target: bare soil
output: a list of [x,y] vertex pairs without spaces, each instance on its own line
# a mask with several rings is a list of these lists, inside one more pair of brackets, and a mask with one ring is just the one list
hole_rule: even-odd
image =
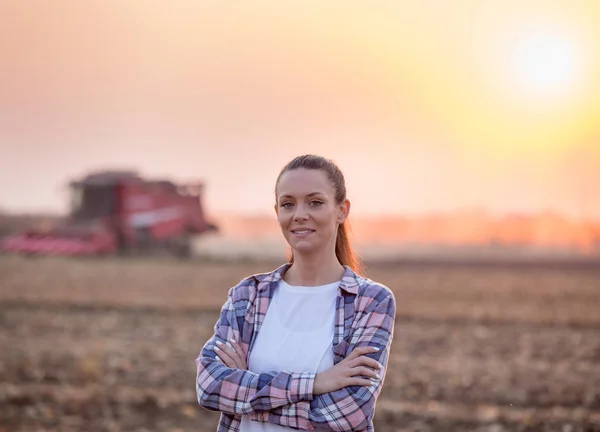
[[[195,357],[210,335],[228,289],[249,274],[273,269],[277,263],[178,262],[171,260],[25,258],[0,256],[0,432],[69,431],[216,431],[218,414],[197,406],[194,387]],[[473,265],[467,262],[452,264],[401,263],[369,266],[368,275],[394,289],[398,309],[392,355],[383,391],[377,403],[375,422],[376,431],[492,431],[600,431],[600,268],[573,264]]]

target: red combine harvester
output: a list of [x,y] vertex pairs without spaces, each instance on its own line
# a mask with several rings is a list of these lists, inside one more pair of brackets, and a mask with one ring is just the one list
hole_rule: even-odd
[[176,184],[167,180],[147,180],[130,171],[106,171],[93,173],[80,180],[70,182],[71,206],[69,215],[52,226],[33,228],[4,239],[0,245],[0,251],[11,253],[79,256],[88,255],[149,254],[165,252],[179,256],[189,256],[191,252],[191,241],[195,235],[218,230],[217,226],[208,222],[205,217],[202,204],[203,184]]

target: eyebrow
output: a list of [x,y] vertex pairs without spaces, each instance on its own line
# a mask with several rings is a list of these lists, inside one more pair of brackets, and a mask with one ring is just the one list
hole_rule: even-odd
[[[317,195],[322,195],[324,196],[325,194],[321,192],[312,192],[306,195],[309,197]],[[285,195],[281,195],[280,198],[292,198],[294,197],[288,194],[283,194]]]

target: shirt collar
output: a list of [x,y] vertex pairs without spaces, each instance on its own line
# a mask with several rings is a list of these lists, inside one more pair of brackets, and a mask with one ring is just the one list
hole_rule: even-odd
[[[264,291],[273,283],[279,282],[282,278],[285,272],[291,267],[291,263],[285,263],[274,270],[270,272],[257,275],[257,280],[258,282],[257,287],[258,291]],[[349,294],[357,295],[360,283],[361,277],[348,266],[344,264],[345,271],[340,282],[340,288]]]

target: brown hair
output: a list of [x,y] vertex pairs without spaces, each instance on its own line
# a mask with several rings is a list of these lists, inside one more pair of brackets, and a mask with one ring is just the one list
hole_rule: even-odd
[[[316,155],[309,154],[296,157],[292,160],[282,169],[277,178],[276,185],[278,184],[281,176],[287,171],[301,168],[319,170],[325,172],[332,184],[335,190],[335,200],[338,205],[346,199],[346,190],[345,179],[341,170],[332,160]],[[349,234],[349,223],[347,219],[343,224],[339,225],[337,233],[335,248],[336,257],[342,265],[346,265],[353,269],[356,273],[361,274],[364,270],[359,258],[350,243]],[[290,263],[293,263],[293,251],[290,258]]]

